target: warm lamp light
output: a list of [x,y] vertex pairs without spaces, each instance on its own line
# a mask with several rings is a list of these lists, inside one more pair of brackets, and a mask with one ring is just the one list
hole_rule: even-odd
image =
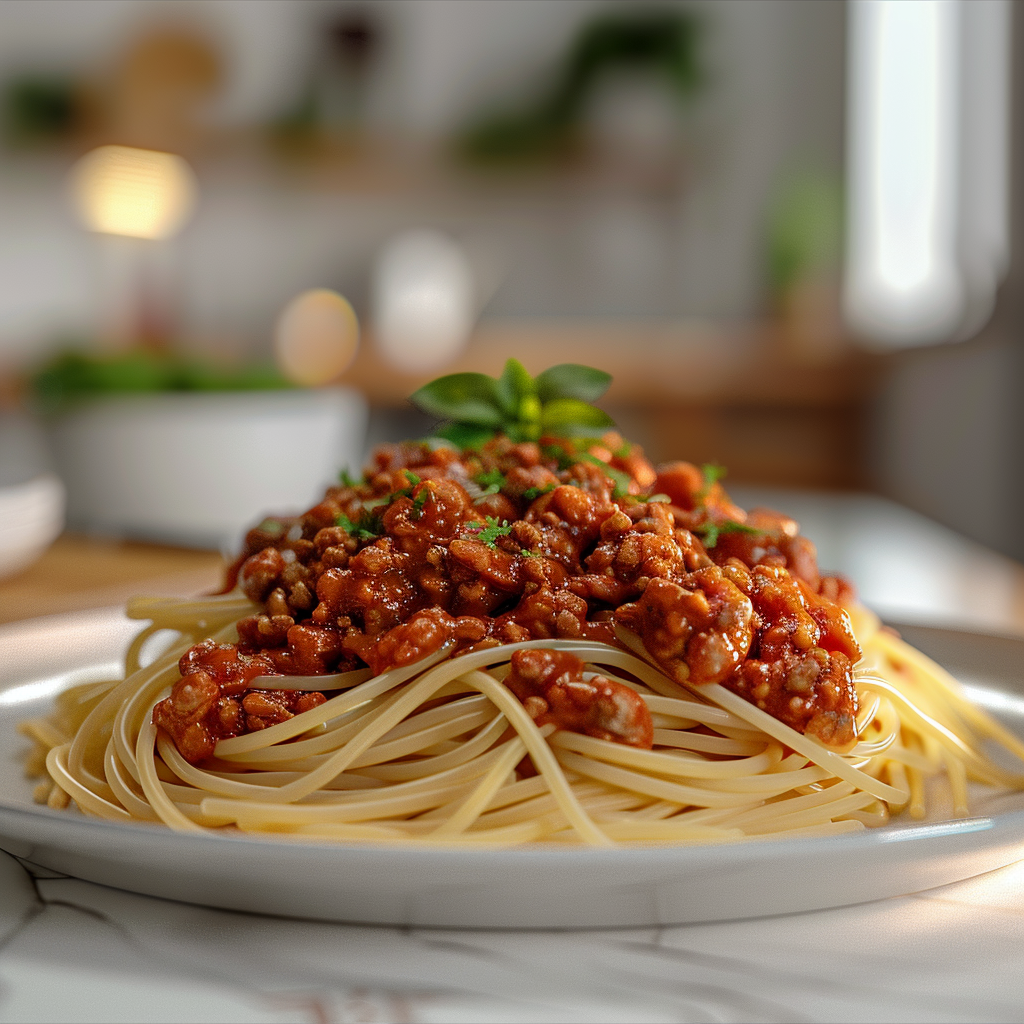
[[291,381],[302,386],[314,386],[326,384],[338,378],[352,362],[358,345],[359,329],[357,317],[348,301],[336,292],[326,289],[315,289],[301,293],[286,306],[278,321],[275,334],[275,356],[282,373]]
[[170,238],[182,228],[193,212],[197,194],[196,176],[185,160],[173,154],[113,145],[98,147],[81,158],[72,170],[72,186],[80,217],[90,230],[101,233],[156,240]]

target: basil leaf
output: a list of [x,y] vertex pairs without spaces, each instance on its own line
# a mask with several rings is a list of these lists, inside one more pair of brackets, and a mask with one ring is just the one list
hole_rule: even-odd
[[485,374],[473,373],[456,373],[439,378],[420,388],[410,397],[410,401],[425,412],[447,419],[484,426],[498,427],[503,419],[495,380]]
[[542,427],[548,430],[555,429],[570,433],[579,433],[581,428],[605,428],[613,426],[614,422],[608,414],[594,406],[575,398],[556,398],[544,404],[541,416]]
[[559,364],[541,373],[536,379],[537,394],[543,403],[562,398],[578,399],[584,402],[591,402],[601,397],[607,390],[612,380],[611,375],[601,370],[578,364]]
[[519,417],[523,399],[536,396],[537,390],[535,381],[518,360],[511,358],[506,361],[502,376],[496,381],[496,391],[498,400],[506,416],[514,419]]
[[447,423],[442,425],[434,431],[436,436],[446,439],[460,449],[474,449],[479,447],[494,436],[494,431],[486,427],[465,423]]

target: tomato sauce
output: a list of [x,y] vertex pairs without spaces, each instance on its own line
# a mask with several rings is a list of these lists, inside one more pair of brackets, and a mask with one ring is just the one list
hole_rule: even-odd
[[[653,467],[639,448],[610,433],[598,442],[549,438],[516,444],[500,436],[476,450],[458,451],[444,443],[412,442],[378,448],[363,479],[338,485],[302,516],[267,519],[250,533],[227,578],[260,606],[257,613],[239,622],[237,645],[199,644],[182,658],[182,678],[153,714],[192,763],[209,757],[217,739],[265,727],[323,701],[323,694],[253,690],[247,683],[261,674],[319,675],[368,666],[375,672],[417,660],[450,642],[459,651],[526,640],[588,638],[614,644],[616,623],[636,633],[669,676],[689,685],[720,683],[787,724],[835,746],[854,739],[857,699],[851,668],[861,654],[842,603],[853,595],[845,580],[820,575],[814,547],[788,518],[766,510],[745,511],[734,505],[714,475],[683,462]],[[635,694],[611,680],[587,681],[562,652],[545,651],[514,660],[508,684],[540,721],[642,747],[650,743]]]

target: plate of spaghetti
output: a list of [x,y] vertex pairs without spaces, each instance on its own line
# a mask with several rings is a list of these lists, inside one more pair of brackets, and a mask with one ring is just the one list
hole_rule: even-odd
[[[858,603],[852,583],[819,570],[813,543],[782,513],[736,507],[723,487],[721,467],[675,462],[654,467],[593,404],[609,384],[607,374],[575,365],[556,366],[535,378],[510,359],[502,375],[452,374],[420,389],[412,400],[444,421],[428,439],[379,447],[360,478],[344,472],[319,503],[299,516],[270,516],[249,532],[220,593],[191,599],[138,598],[126,610],[9,626],[3,642],[15,668],[0,692],[1,756],[19,757],[34,783],[32,806],[7,768],[0,778],[0,832],[11,851],[83,877],[156,895],[254,911],[386,923],[531,927],[650,924],[726,918],[837,905],[927,888],[1017,861],[1024,838],[1024,743],[948,672]],[[982,675],[994,706],[1012,687],[1022,643],[963,634],[951,649],[986,665],[1002,651],[1001,670]],[[124,647],[123,671],[114,679],[107,663]],[[917,631],[933,647],[949,635]]]

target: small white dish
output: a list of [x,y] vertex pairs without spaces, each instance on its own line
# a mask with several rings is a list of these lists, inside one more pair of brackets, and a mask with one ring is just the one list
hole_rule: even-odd
[[313,505],[342,468],[356,469],[361,465],[368,417],[366,399],[350,388],[251,392],[171,393],[106,398],[92,401],[60,417],[52,427],[53,448],[59,471],[68,488],[68,520],[76,529],[213,548],[236,547],[239,536],[261,514],[295,514]]
[[64,524],[65,489],[59,478],[51,473],[45,473],[23,483],[0,488],[0,578],[11,576],[26,568],[39,558],[60,534]]
[[[137,628],[118,609],[41,619],[0,628],[0,848],[44,866],[110,886],[187,902],[274,915],[384,924],[479,928],[541,928],[650,926],[762,916],[845,905],[914,892],[977,875],[1024,858],[1024,794],[992,791],[976,800],[974,818],[913,823],[902,821],[881,829],[828,838],[760,840],[734,844],[674,848],[454,850],[310,843],[222,834],[180,834],[155,825],[119,825],[34,805],[20,764],[28,743],[15,731],[19,720],[46,712],[54,694],[74,682],[117,673],[124,648]],[[907,639],[934,654],[975,688],[974,694],[1019,732],[1024,731],[1024,705],[1020,666],[1024,661],[1024,640],[916,627],[904,630]]]

